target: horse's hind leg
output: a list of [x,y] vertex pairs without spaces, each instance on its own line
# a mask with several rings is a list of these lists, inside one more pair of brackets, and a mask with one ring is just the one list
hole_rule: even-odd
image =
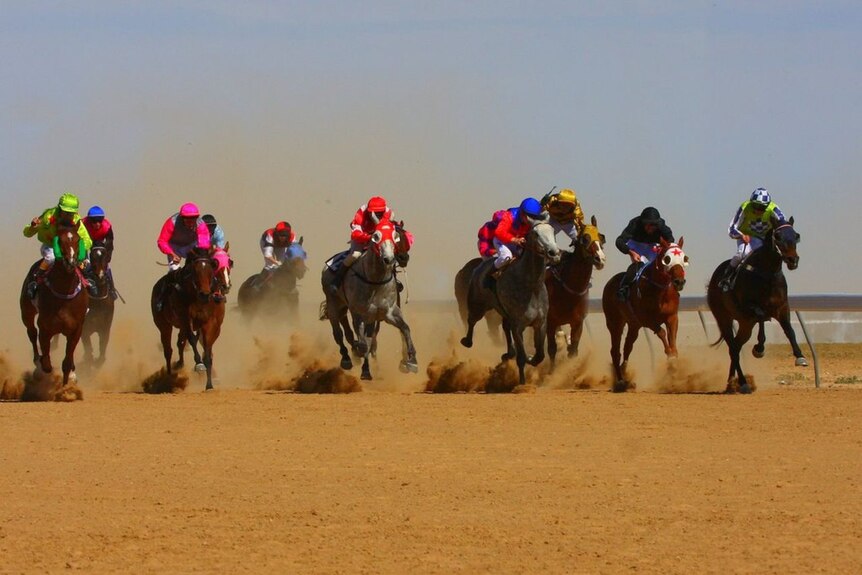
[[196,372],[201,372],[206,370],[206,364],[199,351],[198,347],[199,339],[198,334],[191,330],[188,334],[188,341],[192,350],[195,363],[195,367],[194,368]]
[[363,324],[362,336],[365,347],[365,352],[362,365],[360,378],[363,380],[371,380],[372,378],[369,365],[369,360],[371,345],[371,340],[374,336],[374,333],[376,322],[371,321]]
[[502,322],[502,327],[506,343],[507,350],[501,357],[501,361],[506,361],[516,357],[516,348],[513,339],[512,329],[509,320],[504,318]]
[[791,324],[789,310],[785,313],[781,313],[778,320],[783,330],[791,345],[793,353],[796,359],[795,364],[796,366],[807,367],[808,363],[801,350],[798,344],[794,330]]
[[550,362],[550,372],[554,372],[555,362],[555,358],[557,351],[556,333],[559,326],[552,326],[548,323],[547,336],[547,341],[548,355]]
[[171,373],[171,361],[173,350],[172,348],[171,335],[172,330],[170,326],[159,325],[158,327],[160,332],[160,338],[163,349],[163,353],[165,361],[165,367],[167,375]]
[[484,315],[484,311],[480,312],[475,311],[475,307],[468,310],[467,322],[467,331],[465,336],[459,341],[465,348],[471,348],[473,344],[473,336],[475,324],[482,319]]
[[738,378],[738,383],[739,391],[746,394],[752,391],[743,372],[740,359],[740,354],[742,347],[749,339],[753,330],[754,322],[740,320],[739,327],[736,336],[729,341],[729,351],[731,360],[731,364],[728,381],[731,381],[735,373]]
[[752,348],[752,355],[756,358],[761,358],[764,356],[765,348],[765,343],[766,339],[765,332],[764,321],[758,322],[758,327],[757,342]]
[[[345,370],[352,369],[353,364],[347,348],[344,344],[344,333],[342,330],[342,325],[346,320],[346,316],[342,316],[341,318],[335,318],[330,316],[331,329],[333,337],[339,348],[339,351],[341,356],[340,367]],[[352,339],[352,331],[351,336],[347,339]]]
[[414,373],[418,373],[418,364],[416,358],[416,352],[411,335],[410,329],[400,309],[396,305],[386,317],[385,321],[399,329],[402,336],[402,360],[398,368],[404,373],[410,372]]

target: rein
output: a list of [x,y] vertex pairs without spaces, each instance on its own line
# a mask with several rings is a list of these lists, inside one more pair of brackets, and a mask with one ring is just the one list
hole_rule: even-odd
[[82,291],[84,283],[82,275],[79,269],[75,266],[75,273],[77,281],[77,285],[71,293],[59,293],[53,288],[48,278],[46,277],[44,284],[49,290],[52,295],[59,299],[68,300],[74,299]]

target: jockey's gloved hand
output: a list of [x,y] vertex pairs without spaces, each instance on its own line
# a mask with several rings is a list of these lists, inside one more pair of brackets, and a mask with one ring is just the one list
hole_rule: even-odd
[[80,269],[84,270],[88,270],[90,267],[90,263],[89,259],[83,259],[79,264]]

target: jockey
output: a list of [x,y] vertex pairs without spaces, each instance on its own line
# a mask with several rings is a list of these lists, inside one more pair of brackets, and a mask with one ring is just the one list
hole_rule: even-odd
[[729,226],[728,233],[730,238],[737,240],[737,250],[731,259],[724,276],[719,283],[719,287],[724,291],[728,291],[733,287],[740,264],[754,251],[762,247],[768,234],[777,227],[786,223],[785,217],[777,205],[773,202],[767,189],[761,187],[754,190],[749,199],[741,204]]
[[[55,260],[54,246],[58,225],[74,225],[81,220],[78,214],[79,200],[74,194],[65,193],[60,197],[57,205],[43,211],[41,215],[33,218],[28,226],[23,229],[23,236],[28,237],[36,236],[42,244],[40,251],[43,258],[31,281],[27,287],[27,296],[31,299],[35,298],[37,286],[44,281],[45,274]],[[85,226],[78,226],[78,234],[80,238],[78,259],[84,266],[88,251],[93,244]]]
[[[86,217],[82,218],[82,222],[92,240],[94,246],[101,246],[105,248],[107,264],[111,261],[114,248],[114,235],[111,222],[107,219],[104,211],[101,207],[96,205],[89,209]],[[115,288],[110,266],[108,265],[106,270],[109,292],[112,298],[116,300],[119,295]]]
[[574,190],[570,189],[562,189],[556,193],[550,192],[543,197],[541,201],[542,207],[547,210],[550,216],[549,221],[553,228],[555,234],[563,232],[575,243],[584,227],[584,215]]
[[181,260],[185,257],[195,248],[210,249],[211,245],[210,233],[205,222],[201,219],[199,210],[195,203],[186,203],[181,206],[180,210],[165,221],[157,240],[158,249],[167,256],[169,270],[167,275],[169,279],[163,283],[162,290],[157,305],[157,311],[160,311],[169,284],[176,284],[176,273],[179,269]]
[[519,254],[526,241],[526,236],[531,228],[531,219],[543,219],[543,212],[540,202],[534,198],[528,197],[519,204],[518,208],[507,210],[503,213],[494,231],[493,245],[496,250],[494,262],[494,272],[487,276],[489,284],[493,279],[497,279],[502,271],[512,260],[514,256]]
[[[210,236],[211,246],[214,251],[214,258],[218,263],[218,269],[215,270],[216,273],[224,265],[230,266],[230,258],[226,251],[228,242],[226,240],[225,233],[213,215],[209,214],[205,214],[201,218],[206,225]],[[213,300],[217,302],[225,301],[224,294],[228,293],[229,287],[219,281],[219,287],[213,294]]]
[[630,256],[632,263],[628,268],[624,276],[618,291],[618,297],[622,302],[628,299],[630,285],[638,281],[642,273],[655,259],[659,252],[658,246],[662,238],[671,243],[675,241],[672,231],[661,217],[658,210],[653,207],[646,207],[638,217],[632,219],[617,239],[615,245],[620,252]]
[[377,225],[384,220],[392,220],[392,210],[388,207],[385,198],[375,196],[370,198],[366,204],[360,206],[350,224],[351,232],[351,239],[347,257],[342,262],[335,274],[333,281],[330,285],[330,291],[335,294],[340,288],[349,268],[366,248]]
[[264,267],[253,283],[253,287],[258,290],[270,280],[274,271],[280,267],[287,258],[289,248],[295,242],[296,236],[289,222],[280,221],[272,228],[265,230],[261,236],[259,243],[264,260]]

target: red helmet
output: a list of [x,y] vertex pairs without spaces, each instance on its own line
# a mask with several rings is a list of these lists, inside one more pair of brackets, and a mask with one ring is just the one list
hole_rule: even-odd
[[387,208],[386,200],[381,197],[376,196],[371,198],[370,198],[367,204],[367,211],[372,212],[384,212]]
[[289,233],[291,230],[291,226],[288,222],[284,221],[281,221],[276,224],[275,228],[275,232],[284,232]]

